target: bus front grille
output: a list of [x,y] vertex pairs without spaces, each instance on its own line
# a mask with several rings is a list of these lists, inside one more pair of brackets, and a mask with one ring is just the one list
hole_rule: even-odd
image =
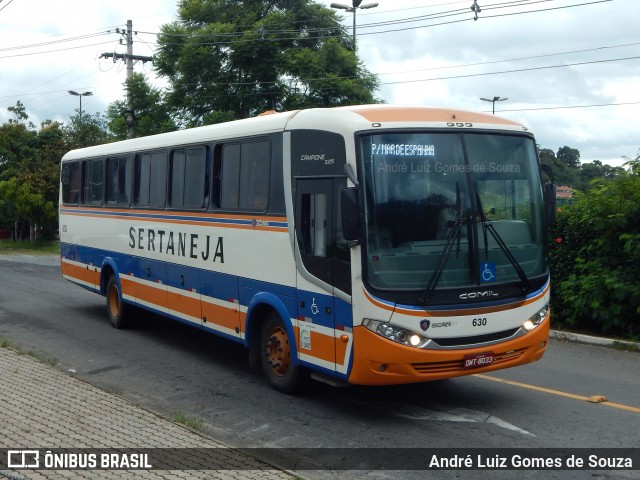
[[478,345],[491,342],[508,339],[518,333],[519,327],[516,328],[489,334],[464,337],[438,338],[432,338],[431,341],[443,347],[468,346]]

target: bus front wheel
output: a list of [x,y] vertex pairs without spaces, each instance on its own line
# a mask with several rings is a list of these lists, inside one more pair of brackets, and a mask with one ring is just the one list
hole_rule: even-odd
[[119,329],[125,328],[127,324],[126,317],[126,306],[122,300],[122,296],[120,290],[116,277],[112,274],[108,281],[106,289],[106,304],[107,314],[110,322],[113,327]]
[[292,393],[298,390],[304,383],[304,373],[299,365],[295,364],[292,358],[292,353],[291,340],[288,335],[283,322],[279,315],[275,313],[271,313],[266,319],[262,329],[260,346],[261,362],[263,371],[267,381],[273,388],[284,393]]

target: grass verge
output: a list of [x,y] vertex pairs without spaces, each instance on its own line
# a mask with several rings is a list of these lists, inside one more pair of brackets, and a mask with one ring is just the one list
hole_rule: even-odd
[[27,241],[22,241],[14,242],[10,240],[0,240],[0,254],[5,254],[9,255],[14,254],[44,255],[55,254],[59,254],[59,241],[56,240],[52,241],[40,241],[31,243]]
[[194,430],[199,431],[204,431],[204,424],[201,418],[194,416],[190,416],[185,414],[181,412],[174,412],[170,417],[172,421],[182,424]]

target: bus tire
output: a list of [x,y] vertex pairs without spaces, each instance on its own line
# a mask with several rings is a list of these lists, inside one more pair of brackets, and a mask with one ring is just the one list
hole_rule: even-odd
[[111,324],[114,328],[119,329],[126,328],[127,324],[126,311],[127,309],[125,304],[122,300],[122,297],[118,283],[115,275],[113,273],[109,278],[106,289],[106,308],[108,317]]
[[291,340],[280,317],[277,313],[273,312],[266,317],[261,331],[260,344],[260,355],[263,372],[267,381],[272,388],[284,393],[293,393],[299,390],[304,383],[304,373],[302,368],[293,362]]

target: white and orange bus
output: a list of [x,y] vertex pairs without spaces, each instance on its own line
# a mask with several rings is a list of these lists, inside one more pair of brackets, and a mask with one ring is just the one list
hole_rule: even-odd
[[115,328],[125,327],[134,305],[246,345],[253,361],[261,363],[268,382],[279,391],[292,392],[308,374],[327,383],[381,385],[428,381],[516,366],[541,359],[546,347],[549,329],[549,273],[546,256],[546,199],[534,136],[520,124],[494,116],[450,109],[372,105],[275,113],[254,118],[74,150],[64,155],[61,166],[60,229],[62,273],[66,279],[106,297],[108,317]]

